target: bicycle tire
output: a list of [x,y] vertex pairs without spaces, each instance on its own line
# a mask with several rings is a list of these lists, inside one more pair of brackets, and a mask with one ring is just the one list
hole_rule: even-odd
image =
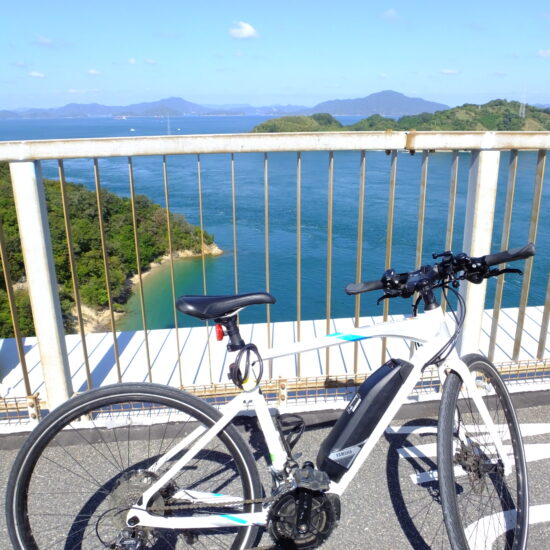
[[[122,548],[120,538],[128,508],[154,479],[144,471],[186,434],[199,425],[209,427],[221,417],[221,413],[202,400],[178,390],[155,384],[119,384],[90,391],[69,400],[47,415],[30,435],[16,457],[7,485],[6,506],[8,530],[14,547],[19,550]],[[170,490],[161,491],[151,501],[165,507],[181,488],[232,495],[246,500],[261,498],[262,489],[256,465],[250,450],[234,426],[228,425],[183,469]],[[250,545],[257,533],[255,525],[229,529],[181,531],[170,529],[146,529],[131,535],[139,539],[144,550],[185,548],[200,539],[202,547],[241,549]],[[231,513],[261,511],[261,503],[232,504]],[[201,510],[177,510],[161,514],[200,514]],[[203,509],[205,513],[224,514],[227,508]],[[161,468],[160,475],[181,455],[181,451]]]
[[[437,448],[439,481],[443,513],[449,539],[453,550],[466,550],[500,548],[510,550],[522,550],[526,548],[528,533],[528,487],[526,462],[519,424],[510,396],[501,377],[494,366],[481,355],[471,354],[462,358],[474,376],[492,417],[500,437],[507,449],[512,467],[511,472],[505,476],[503,471],[502,462],[482,421],[458,374],[450,372],[445,381],[440,407]],[[461,442],[457,435],[461,426],[466,435],[467,445]]]

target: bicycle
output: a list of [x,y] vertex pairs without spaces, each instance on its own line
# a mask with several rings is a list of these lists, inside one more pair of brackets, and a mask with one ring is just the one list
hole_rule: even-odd
[[[237,354],[229,375],[241,392],[219,410],[206,402],[176,389],[154,384],[126,383],[92,390],[69,400],[46,416],[28,438],[16,458],[7,487],[6,505],[9,535],[16,549],[81,548],[141,549],[195,547],[244,549],[255,544],[259,527],[267,528],[278,547],[304,549],[317,547],[328,538],[341,515],[339,499],[429,364],[437,366],[442,387],[437,444],[440,491],[444,518],[452,550],[494,547],[522,550],[526,547],[528,531],[528,493],[526,464],[520,430],[510,396],[494,366],[484,356],[471,354],[459,359],[455,346],[464,318],[464,301],[456,290],[463,279],[477,284],[490,277],[518,270],[493,266],[529,257],[535,254],[534,244],[477,258],[446,252],[432,256],[439,261],[408,273],[385,272],[381,280],[347,285],[348,295],[382,289],[383,298],[416,297],[410,318],[327,335],[310,342],[299,342],[262,353],[252,344],[245,344],[239,333],[237,313],[249,305],[276,302],[269,293],[228,296],[184,296],[176,302],[179,309],[202,320],[215,320],[218,339],[229,338],[228,350]],[[286,355],[374,337],[403,337],[417,344],[409,360],[391,359],[366,378],[319,449],[316,466],[309,461],[299,467],[292,450],[305,425],[298,415],[272,416],[260,388],[264,361]],[[254,410],[267,447],[271,490],[265,494],[253,455],[232,422],[242,409]],[[434,290],[439,289],[455,320],[454,331],[449,328]],[[448,291],[457,296],[456,312],[451,307]],[[424,313],[417,312],[422,301]]]

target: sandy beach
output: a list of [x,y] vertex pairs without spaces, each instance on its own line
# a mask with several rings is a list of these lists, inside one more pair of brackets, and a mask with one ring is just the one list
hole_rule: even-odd
[[[84,333],[111,331],[111,318],[109,308],[96,309],[83,304],[81,305],[84,329]],[[149,276],[166,263],[170,261],[170,255],[166,254],[154,262],[151,262],[146,270],[141,270],[141,282]],[[201,257],[202,253],[196,253],[190,250],[179,250],[174,252],[174,260],[179,260],[189,258]],[[224,253],[214,242],[210,245],[204,245],[203,250],[204,254],[210,256],[218,256]],[[135,291],[134,287],[140,283],[140,278],[138,273],[127,279],[128,291],[128,297]],[[115,311],[114,316],[115,322],[124,316],[124,313]],[[71,312],[77,320],[76,305]]]
[[[143,280],[164,264],[170,260],[170,255],[166,254],[156,261],[150,263],[148,269],[141,272],[141,279]],[[180,250],[174,252],[174,260],[189,258],[200,257],[203,253],[196,253],[190,250]],[[210,245],[204,245],[203,250],[204,254],[210,256],[218,256],[224,253],[214,242]],[[139,284],[139,276],[137,273],[128,280],[132,286]]]

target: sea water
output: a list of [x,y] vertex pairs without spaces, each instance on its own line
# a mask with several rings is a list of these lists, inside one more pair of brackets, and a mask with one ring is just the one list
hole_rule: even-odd
[[[200,168],[204,226],[224,253],[220,256],[179,260],[174,263],[176,294],[204,294],[204,269],[208,294],[229,294],[235,292],[234,261],[238,260],[238,292],[270,291],[278,300],[270,309],[271,320],[292,320],[297,316],[296,153],[269,153],[268,158],[268,241],[265,236],[266,221],[264,199],[264,154],[234,154],[237,227],[237,246],[234,250],[232,220],[231,155],[201,155],[199,164],[197,155],[167,157],[170,209],[199,225],[198,173]],[[247,132],[268,117],[250,116],[161,118],[25,120],[0,121],[0,140],[48,139],[178,134],[206,134]],[[328,205],[328,154],[324,152],[302,153],[301,188],[301,319],[322,318],[326,316]],[[343,293],[344,286],[355,279],[356,265],[360,156],[359,152],[335,152],[334,159],[332,270],[330,310],[331,317],[352,317],[356,301]],[[366,156],[366,175],[362,279],[378,279],[384,271],[391,157],[382,152],[369,152]],[[391,264],[398,271],[411,270],[415,264],[422,154],[398,153],[397,179]],[[429,158],[428,182],[423,243],[423,262],[430,262],[432,252],[444,251],[452,155],[448,153],[432,153]],[[535,152],[520,153],[510,247],[524,245],[528,239],[537,157]],[[148,328],[173,327],[174,319],[170,264],[166,263],[143,280]],[[535,260],[529,299],[530,306],[544,304],[550,257],[549,189],[545,184],[537,237],[538,255]],[[136,191],[165,206],[162,159],[158,157],[135,157],[133,162]],[[127,159],[100,159],[101,183],[107,189],[123,196],[130,195]],[[457,202],[452,249],[457,252],[462,250],[463,226],[470,154],[460,152]],[[499,250],[505,199],[509,154],[501,155],[499,185],[492,252]],[[65,161],[66,179],[94,188],[92,159]],[[135,293],[127,304],[128,313],[116,325],[122,331],[142,328],[140,297]],[[521,278],[510,274],[506,280],[504,306],[518,306]],[[373,294],[362,297],[362,315],[376,315],[383,311]],[[245,322],[266,320],[266,307],[249,307],[240,320]],[[390,312],[403,313],[411,307],[408,301],[393,299]],[[44,177],[57,178],[57,163],[43,162]],[[486,307],[492,307],[495,280],[489,282]],[[269,248],[269,281],[266,275],[265,247]],[[179,326],[193,324],[191,319],[179,316]],[[345,125],[354,122],[358,117],[339,117]]]

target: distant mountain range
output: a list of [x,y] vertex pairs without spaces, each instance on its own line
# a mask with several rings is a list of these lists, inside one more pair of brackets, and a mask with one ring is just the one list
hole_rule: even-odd
[[413,98],[391,90],[387,90],[371,94],[363,98],[340,100],[333,100],[324,102],[317,105],[311,109],[305,114],[326,113],[333,115],[353,115],[370,116],[375,114],[379,114],[386,117],[398,117],[423,113],[433,113],[440,110],[446,110],[450,106],[443,104],[429,101],[419,98]]
[[18,110],[14,111],[0,110],[0,119],[21,119],[99,117],[133,117],[137,116],[154,117],[201,115],[205,116],[228,115],[309,115],[317,113],[328,113],[334,115],[348,115],[369,116],[375,114],[390,117],[397,117],[447,109],[447,105],[424,100],[420,98],[412,98],[391,90],[387,90],[356,99],[339,99],[323,102],[313,107],[297,105],[274,105],[257,107],[246,104],[218,105],[202,105],[174,97],[159,100],[159,101],[134,104],[126,106],[107,106],[96,103],[86,104],[71,103],[59,108]]

